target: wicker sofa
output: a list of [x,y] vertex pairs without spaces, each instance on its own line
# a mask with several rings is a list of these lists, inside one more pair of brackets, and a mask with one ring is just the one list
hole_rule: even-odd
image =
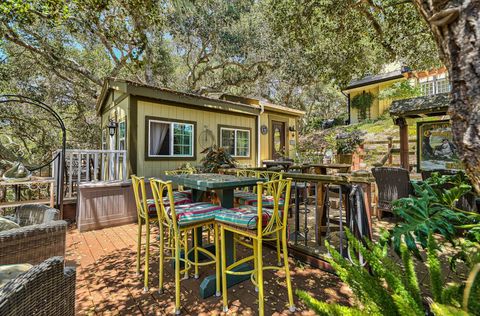
[[75,315],[75,278],[76,280],[75,268],[71,267],[64,267],[64,261],[62,257],[52,257],[33,267],[26,272],[11,280],[4,286],[0,288],[0,315],[4,316],[25,315],[44,315],[46,316]]
[[18,208],[14,216],[21,227],[19,228],[0,232],[0,265],[8,264],[29,263],[33,265],[38,264],[51,257],[56,256],[64,256],[66,239],[67,223],[62,220],[58,220],[60,215],[58,210],[44,205],[36,205],[24,205]]

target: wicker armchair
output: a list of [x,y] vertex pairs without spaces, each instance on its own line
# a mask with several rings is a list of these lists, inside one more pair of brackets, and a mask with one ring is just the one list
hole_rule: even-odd
[[23,263],[38,264],[51,257],[56,256],[65,256],[65,250],[67,223],[62,220],[58,220],[59,216],[59,211],[44,205],[25,205],[20,207],[15,214],[15,216],[21,227],[16,229],[0,232],[0,265],[5,264],[12,264]]
[[62,257],[52,257],[33,267],[28,271],[13,279],[0,289],[0,315],[4,316],[29,315],[34,315],[63,316],[75,314],[75,283],[76,277],[75,268],[71,267],[64,267],[64,262]]
[[376,167],[371,170],[376,182],[378,190],[378,202],[377,206],[378,214],[378,218],[381,219],[384,212],[392,212],[392,202],[398,199],[408,196],[413,193],[412,186],[410,182],[409,172],[405,169],[401,168],[383,167]]

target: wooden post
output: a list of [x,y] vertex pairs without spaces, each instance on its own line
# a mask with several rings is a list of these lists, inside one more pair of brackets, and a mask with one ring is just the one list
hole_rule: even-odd
[[389,136],[388,138],[387,136],[388,142],[387,148],[388,158],[388,164],[390,167],[393,163],[393,156],[391,150],[392,152],[393,144],[393,137]]
[[395,120],[395,124],[399,126],[400,130],[400,157],[401,167],[409,171],[410,171],[409,164],[409,153],[408,132],[408,125],[405,118],[400,117]]

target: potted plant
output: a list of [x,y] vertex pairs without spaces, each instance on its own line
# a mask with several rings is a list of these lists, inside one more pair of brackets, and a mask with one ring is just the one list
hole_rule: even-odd
[[201,161],[203,168],[203,172],[213,173],[217,173],[220,168],[234,168],[236,165],[236,161],[224,148],[214,145],[201,152],[206,154],[204,158],[203,157]]
[[353,154],[356,150],[363,142],[362,137],[364,133],[357,129],[351,130],[353,131],[337,134],[336,139],[336,151],[337,155],[336,162],[338,163],[351,164],[353,159]]

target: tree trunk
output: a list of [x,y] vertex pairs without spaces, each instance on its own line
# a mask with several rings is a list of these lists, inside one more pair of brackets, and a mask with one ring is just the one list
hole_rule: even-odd
[[451,1],[447,0],[414,0],[416,6],[429,25],[432,31],[440,52],[440,56],[449,71],[452,98],[449,110],[449,114],[452,120],[452,127],[453,137],[458,149],[462,161],[476,191],[480,194],[480,58],[480,0]]

